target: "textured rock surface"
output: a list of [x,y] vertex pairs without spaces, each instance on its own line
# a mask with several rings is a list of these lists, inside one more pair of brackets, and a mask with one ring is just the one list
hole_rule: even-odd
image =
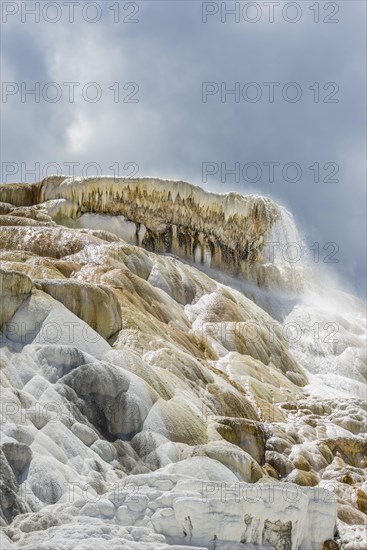
[[[191,258],[204,269],[188,240],[166,240],[168,228],[179,224],[199,248],[211,240],[221,252],[213,264],[231,271],[246,246],[253,251],[252,261],[240,259],[242,278],[266,271],[267,283],[279,288],[278,275],[292,272],[267,260],[260,239],[273,234],[283,211],[274,203],[257,197],[217,196],[185,183],[156,180],[83,180],[49,179],[29,187],[20,184],[0,187],[1,285],[1,485],[2,548],[48,549],[125,548],[148,550],[164,548],[244,548],[320,550],[338,545],[347,550],[362,550],[367,497],[366,474],[366,405],[364,401],[363,308],[356,299],[335,292],[326,306],[312,287],[280,308],[282,315],[272,315],[274,300],[267,311],[258,306],[264,295],[245,292],[228,276],[229,287],[176,257],[156,254],[165,250]],[[72,225],[81,213],[86,224],[90,213],[109,215],[91,229],[65,228],[52,220]],[[309,327],[337,322],[338,341],[329,340],[329,332],[316,339]],[[133,227],[117,222],[116,213],[133,221]],[[130,233],[132,244],[121,238],[120,228]],[[301,330],[298,339],[288,332],[288,326]],[[222,252],[228,249],[236,251],[228,262]],[[341,537],[334,540],[336,523]]]
[[110,338],[122,328],[121,313],[119,302],[113,292],[106,286],[96,285],[67,280],[57,280],[41,280],[36,283],[37,287],[65,305],[67,308],[93,328],[97,332],[106,339]]
[[18,308],[26,298],[30,295],[32,288],[32,282],[29,277],[17,271],[2,269],[0,267],[0,283],[1,297],[0,326],[10,320]]
[[262,286],[297,290],[303,287],[304,265],[284,262],[282,247],[290,241],[300,247],[304,246],[290,214],[271,199],[255,195],[243,196],[237,193],[219,194],[209,192],[186,182],[163,180],[155,178],[120,178],[110,177],[88,178],[69,178],[60,176],[46,178],[42,181],[32,185],[13,184],[0,187],[0,200],[20,206],[39,203],[43,211],[60,223],[77,227],[113,228],[113,232],[128,241],[154,252],[172,253],[200,264],[228,270]]

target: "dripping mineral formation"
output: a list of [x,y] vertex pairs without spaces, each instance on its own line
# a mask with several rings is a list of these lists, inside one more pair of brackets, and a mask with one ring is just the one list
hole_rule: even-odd
[[304,245],[290,214],[272,200],[258,196],[212,194],[188,183],[145,178],[131,179],[50,177],[35,184],[8,184],[0,186],[1,310],[1,549],[28,550],[198,549],[359,550],[366,548],[365,531],[367,506],[366,459],[366,375],[364,303],[324,282],[304,258],[297,263],[287,263],[278,249],[271,253],[269,243]]
[[[272,200],[259,196],[243,196],[237,193],[222,195],[208,192],[189,183],[145,178],[136,179],[107,177],[97,178],[73,178],[51,177],[36,184],[27,186],[9,185],[3,190],[3,201],[22,206],[37,203],[58,223],[74,227],[103,228],[113,232],[128,242],[157,253],[172,253],[184,258],[239,274],[263,286],[278,284],[282,288],[298,288],[301,284],[301,275],[295,276],[295,269],[285,264],[279,251],[284,243],[301,241],[289,214]],[[280,243],[275,248],[274,242]],[[267,261],[270,255],[272,262]]]

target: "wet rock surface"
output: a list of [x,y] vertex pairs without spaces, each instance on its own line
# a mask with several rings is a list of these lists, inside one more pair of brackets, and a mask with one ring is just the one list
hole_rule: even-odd
[[[363,396],[363,319],[359,302],[343,296],[345,308],[334,317],[341,324],[339,342],[312,341],[305,329],[301,339],[287,338],[283,325],[241,291],[216,281],[192,265],[156,252],[168,252],[187,257],[213,240],[219,266],[240,265],[246,247],[253,251],[253,274],[265,269],[260,238],[277,223],[277,206],[257,198],[217,197],[182,182],[166,185],[162,180],[126,181],[113,188],[108,181],[64,182],[64,178],[51,178],[28,188],[21,184],[0,187],[1,309],[1,494],[2,548],[77,548],[80,540],[98,549],[125,548],[224,548],[329,549],[362,550],[367,507],[366,462],[366,405]],[[59,225],[62,216],[75,220],[81,213],[124,215],[134,222],[133,245],[105,227],[69,228]],[[296,322],[304,329],[307,318],[330,321],[330,313],[311,305],[307,296],[288,314],[288,323]],[[242,277],[247,277],[249,270],[242,265]]]

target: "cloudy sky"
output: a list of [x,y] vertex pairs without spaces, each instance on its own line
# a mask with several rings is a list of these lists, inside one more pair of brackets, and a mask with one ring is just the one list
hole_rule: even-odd
[[308,244],[319,243],[321,261],[334,251],[337,263],[330,265],[359,295],[363,294],[365,275],[365,235],[366,197],[365,182],[366,114],[365,110],[366,22],[366,3],[362,1],[318,2],[261,2],[139,1],[65,2],[2,2],[2,181],[35,181],[50,173],[96,174],[145,175],[187,180],[215,191],[226,192],[232,190],[270,195],[291,210]]

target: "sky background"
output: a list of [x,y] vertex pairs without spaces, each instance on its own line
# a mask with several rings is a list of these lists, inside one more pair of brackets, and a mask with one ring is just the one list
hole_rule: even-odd
[[[76,175],[85,175],[89,163],[96,163],[103,174],[147,176],[186,180],[214,191],[264,194],[275,198],[292,212],[307,244],[319,243],[321,262],[332,250],[322,248],[332,241],[339,249],[334,258],[339,261],[330,266],[342,279],[344,288],[363,296],[365,287],[366,181],[366,3],[362,1],[318,2],[320,22],[316,22],[315,2],[276,2],[271,9],[266,2],[225,2],[228,9],[238,6],[237,16],[224,12],[221,2],[171,1],[107,2],[74,2],[74,21],[67,2],[40,2],[40,21],[26,11],[35,7],[35,2],[2,2],[2,181],[31,181],[43,178],[48,163],[56,163],[66,175],[71,169],[67,163],[80,163],[74,170]],[[203,100],[204,82],[216,83],[219,91]],[[34,95],[22,95],[21,90],[34,88],[38,81],[41,92],[37,100]],[[297,163],[303,172],[298,181],[292,166],[283,174],[286,163]],[[274,89],[274,102],[269,101],[269,88],[263,82],[279,82]],[[302,95],[298,102],[291,101],[297,88],[284,86],[294,81]],[[73,103],[66,82],[78,83]],[[213,174],[203,178],[203,163],[211,163]],[[269,182],[269,162],[280,163],[274,169],[274,182]],[[235,82],[243,93],[238,97],[223,92],[235,88]],[[256,174],[254,167],[242,170],[247,163],[257,163],[263,171]],[[234,168],[236,162],[240,169],[239,177],[224,172]],[[336,182],[322,181],[337,168]],[[320,182],[315,182],[315,168],[319,162]],[[89,164],[88,175],[95,175],[98,170]],[[96,90],[101,92],[100,100],[92,103]],[[257,102],[251,100],[259,89],[262,95]],[[52,102],[56,90],[61,95],[58,101]],[[315,89],[319,89],[319,102],[315,101]],[[60,170],[49,165],[49,174]],[[268,12],[274,9],[274,23]]]

